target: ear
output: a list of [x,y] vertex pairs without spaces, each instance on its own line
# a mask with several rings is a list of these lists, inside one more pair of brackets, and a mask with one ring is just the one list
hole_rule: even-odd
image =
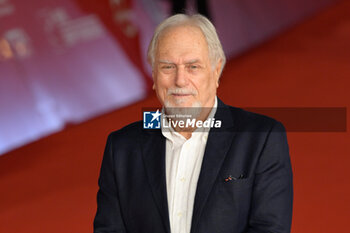
[[220,59],[217,63],[214,70],[214,75],[216,83],[216,87],[218,88],[219,87],[219,83],[220,75],[222,64],[222,59]]

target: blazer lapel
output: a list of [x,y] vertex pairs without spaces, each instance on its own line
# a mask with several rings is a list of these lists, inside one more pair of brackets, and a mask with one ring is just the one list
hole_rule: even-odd
[[153,195],[164,224],[166,232],[170,233],[170,228],[167,197],[166,182],[165,159],[165,139],[162,134],[160,130],[144,130],[142,138],[142,148],[144,164],[146,169],[147,176],[152,190]]
[[224,105],[222,101],[218,99],[218,106],[217,111],[215,115],[215,120],[221,120],[223,126],[219,129],[214,128],[210,130],[202,164],[196,192],[195,200],[192,219],[191,232],[194,233],[197,225],[200,219],[201,214],[207,200],[210,192],[214,184],[227,153],[232,142],[234,135],[233,124],[233,120],[231,112],[228,106]]

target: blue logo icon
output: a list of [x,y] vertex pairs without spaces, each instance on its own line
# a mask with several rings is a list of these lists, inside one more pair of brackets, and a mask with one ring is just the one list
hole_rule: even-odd
[[160,129],[161,127],[161,122],[160,118],[161,114],[158,109],[157,111],[147,111],[143,112],[143,128],[146,129]]

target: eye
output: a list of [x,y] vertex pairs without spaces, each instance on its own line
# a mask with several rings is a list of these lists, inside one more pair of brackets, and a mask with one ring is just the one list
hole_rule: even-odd
[[175,68],[174,67],[174,65],[164,65],[162,66],[161,67],[161,68],[167,70]]
[[188,70],[193,72],[199,70],[200,68],[201,67],[197,64],[189,64],[187,67]]
[[165,74],[171,74],[175,72],[176,68],[177,67],[173,64],[161,64],[160,67],[161,72],[163,72]]

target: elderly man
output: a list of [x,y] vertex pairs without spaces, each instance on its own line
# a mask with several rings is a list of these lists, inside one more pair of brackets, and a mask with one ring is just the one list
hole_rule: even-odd
[[196,109],[195,121],[204,121],[214,119],[219,122],[218,126],[207,129],[199,129],[197,124],[187,127],[171,126],[167,128],[162,124],[161,129],[153,130],[143,129],[143,122],[136,122],[110,134],[108,138],[100,173],[98,197],[98,207],[94,223],[94,233],[124,233],[128,232],[141,233],[283,233],[290,232],[293,194],[292,185],[292,174],[287,141],[283,126],[278,122],[270,118],[225,105],[216,95],[220,76],[225,64],[225,57],[214,27],[209,20],[199,14],[191,16],[179,14],[166,19],[158,26],[149,46],[148,55],[154,81],[154,89],[163,107],[163,113],[167,122],[179,120],[172,113],[186,109]]

